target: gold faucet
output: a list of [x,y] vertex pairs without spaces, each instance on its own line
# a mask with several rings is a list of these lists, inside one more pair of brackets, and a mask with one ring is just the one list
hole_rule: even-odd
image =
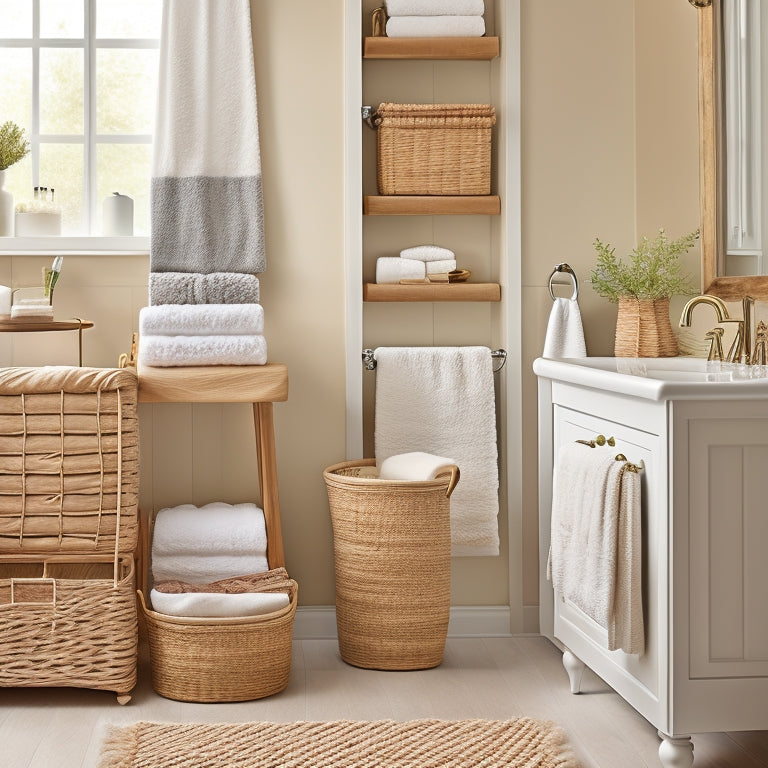
[[[726,305],[719,297],[712,295],[700,295],[689,300],[683,309],[679,323],[680,327],[690,327],[694,308],[701,304],[707,304],[715,310],[718,323],[737,323],[736,335],[727,355],[727,362],[742,362],[746,364],[753,364],[752,343],[752,313],[754,302],[753,297],[745,296],[742,300],[742,319],[731,318]],[[722,360],[722,349],[721,340],[723,328],[716,328],[706,334],[711,343],[708,360]]]

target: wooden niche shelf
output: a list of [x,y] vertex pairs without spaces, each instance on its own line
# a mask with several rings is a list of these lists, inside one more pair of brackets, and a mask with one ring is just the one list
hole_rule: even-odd
[[465,283],[441,283],[409,285],[365,283],[363,287],[363,301],[368,302],[495,302],[500,301],[501,293],[499,284],[493,283]]
[[415,196],[379,195],[377,196],[363,196],[363,214],[368,215],[499,215],[501,208],[499,195],[439,196]]
[[499,55],[499,38],[495,36],[471,37],[417,38],[391,38],[383,36],[379,37],[365,37],[363,43],[363,58],[374,59],[412,59],[453,60],[490,60]]

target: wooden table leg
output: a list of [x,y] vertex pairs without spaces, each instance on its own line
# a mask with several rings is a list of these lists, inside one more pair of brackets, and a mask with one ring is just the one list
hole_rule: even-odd
[[269,402],[256,402],[253,406],[259,481],[267,534],[267,560],[270,568],[285,567],[285,562],[280,515],[273,415],[273,404]]

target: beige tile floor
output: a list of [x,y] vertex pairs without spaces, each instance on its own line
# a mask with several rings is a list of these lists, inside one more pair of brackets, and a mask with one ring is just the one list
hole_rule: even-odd
[[[68,689],[0,689],[0,765],[4,768],[92,768],[97,765],[100,746],[106,726],[144,720],[173,721],[274,721],[347,719],[484,718],[501,719],[523,715],[555,721],[564,728],[585,768],[633,768],[658,767],[656,731],[598,678],[587,671],[580,696],[571,695],[557,649],[543,637],[518,636],[510,638],[449,639],[443,664],[436,669],[412,672],[384,672],[356,669],[341,662],[335,640],[302,640],[295,643],[291,680],[285,692],[259,701],[231,704],[190,704],[163,699],[152,691],[146,654],[142,646],[138,685],[128,706],[120,707],[111,693]],[[751,733],[698,735],[694,737],[695,768],[768,768],[768,732]]]

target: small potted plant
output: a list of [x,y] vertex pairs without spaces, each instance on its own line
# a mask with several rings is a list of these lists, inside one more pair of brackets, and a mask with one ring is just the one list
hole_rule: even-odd
[[13,236],[14,223],[13,212],[13,197],[9,191],[3,189],[6,169],[25,157],[30,151],[29,142],[25,139],[24,130],[10,120],[0,126],[0,236]]
[[694,245],[700,234],[697,230],[670,241],[662,227],[653,241],[644,236],[625,262],[617,258],[613,247],[596,238],[594,245],[597,255],[597,263],[590,276],[595,293],[618,305],[618,312],[614,354],[618,357],[669,357],[678,355],[677,341],[671,327],[669,311],[670,298],[675,295],[695,293],[695,288],[687,275],[682,274],[681,256]]

